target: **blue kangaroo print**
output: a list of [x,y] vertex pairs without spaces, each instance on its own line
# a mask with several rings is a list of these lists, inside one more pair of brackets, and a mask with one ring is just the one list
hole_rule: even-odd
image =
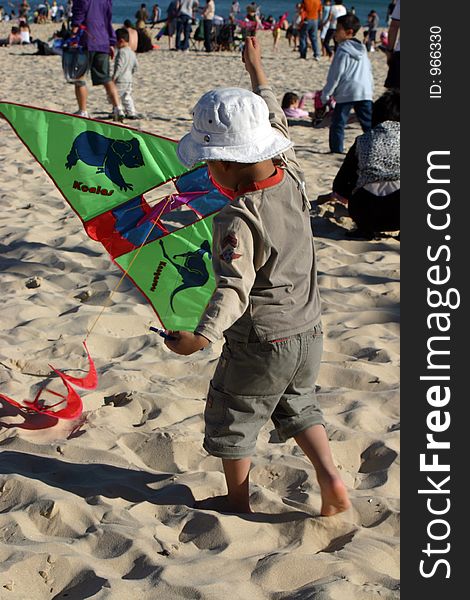
[[212,256],[211,249],[208,241],[204,240],[198,250],[172,256],[174,259],[180,257],[184,258],[183,266],[175,262],[167,255],[162,239],[159,242],[162,248],[164,257],[174,266],[183,280],[183,283],[173,291],[170,297],[170,305],[173,312],[176,312],[173,305],[174,296],[181,291],[193,287],[201,287],[205,285],[209,278],[209,273],[206,265],[204,261],[204,255],[206,252],[211,260]]
[[71,169],[80,160],[88,165],[98,167],[96,173],[99,174],[103,173],[116,185],[123,191],[132,190],[134,185],[125,181],[119,168],[123,165],[128,168],[137,168],[145,165],[139,146],[139,140],[135,138],[128,140],[117,140],[109,138],[95,132],[86,131],[79,134],[74,140],[65,165],[67,169]]

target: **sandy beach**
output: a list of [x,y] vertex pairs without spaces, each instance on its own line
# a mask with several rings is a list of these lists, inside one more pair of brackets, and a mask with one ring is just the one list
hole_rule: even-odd
[[[0,403],[0,600],[92,599],[131,600],[395,600],[399,598],[399,241],[386,237],[368,242],[345,239],[345,231],[355,227],[343,206],[329,202],[311,212],[316,241],[326,346],[318,386],[334,457],[349,491],[353,507],[341,516],[319,517],[320,495],[313,468],[293,441],[278,443],[271,422],[262,429],[251,473],[251,499],[255,515],[236,516],[194,507],[195,501],[226,493],[220,461],[202,450],[204,398],[223,343],[188,358],[172,355],[148,328],[158,321],[139,291],[124,281],[87,342],[100,376],[97,390],[82,393],[85,413],[79,422],[60,421],[52,426],[49,418],[24,416],[10,405]],[[33,398],[39,385],[49,380],[50,364],[78,373],[87,366],[81,342],[122,275],[101,246],[87,237],[78,218],[5,121],[0,120],[1,147],[0,154],[0,258],[1,304],[0,391],[20,401]],[[190,110],[202,93],[216,86],[250,86],[238,53],[169,52],[164,41],[160,50],[138,55],[139,69],[134,81],[134,100],[144,118],[129,125],[178,140],[191,126]],[[76,111],[74,88],[64,82],[60,56],[33,56],[34,46],[0,48],[0,99],[66,112]],[[286,91],[306,92],[322,89],[329,61],[300,60],[283,37],[278,54],[272,52],[272,35],[261,34],[266,71],[279,100]],[[315,129],[306,121],[290,128],[305,173],[310,200],[328,191],[343,157],[328,154],[328,127]],[[89,107],[92,118],[104,118],[110,111],[103,88],[90,88]],[[382,94],[387,65],[382,52],[370,53],[375,82],[375,98]],[[32,35],[45,41],[57,27],[32,25]],[[346,130],[346,148],[360,134],[360,124],[351,121]],[[12,24],[0,23],[0,38],[6,36]]]

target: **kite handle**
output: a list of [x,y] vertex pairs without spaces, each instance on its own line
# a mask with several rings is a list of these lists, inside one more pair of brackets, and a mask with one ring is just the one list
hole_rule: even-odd
[[157,328],[151,326],[150,329],[152,331],[157,333],[162,337],[167,340],[176,340],[177,338],[166,333],[163,329]]

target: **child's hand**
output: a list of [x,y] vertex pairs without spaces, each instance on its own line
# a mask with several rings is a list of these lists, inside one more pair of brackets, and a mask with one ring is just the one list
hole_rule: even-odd
[[172,351],[180,355],[189,355],[195,352],[203,349],[209,346],[210,343],[208,339],[201,335],[186,331],[168,331],[167,333],[176,339],[172,340],[166,339],[164,343]]
[[250,73],[258,67],[261,66],[261,49],[260,44],[257,38],[252,36],[247,36],[246,38],[242,56],[242,60],[245,65],[246,70]]
[[253,89],[261,85],[267,85],[268,81],[263,69],[261,57],[261,48],[258,38],[251,36],[246,37],[242,56],[242,60],[245,65],[245,69],[249,73],[252,83]]

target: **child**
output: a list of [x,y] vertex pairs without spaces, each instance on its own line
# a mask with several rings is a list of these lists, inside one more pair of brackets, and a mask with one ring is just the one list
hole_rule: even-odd
[[353,107],[364,132],[368,131],[371,127],[373,81],[371,67],[365,46],[358,40],[354,36],[360,28],[360,21],[356,16],[348,14],[338,18],[335,34],[335,39],[339,45],[329,69],[326,84],[322,91],[321,100],[324,105],[328,102],[330,96],[334,95],[336,102],[333,112],[329,135],[329,145],[331,153],[344,153],[344,128]]
[[314,96],[314,93],[305,93],[299,100],[299,96],[293,92],[288,92],[284,94],[281,102],[281,106],[284,113],[288,119],[297,119],[313,117],[313,113],[307,111],[303,108],[305,104],[306,100],[313,100]]
[[132,96],[132,77],[136,70],[138,65],[135,53],[129,48],[129,32],[124,28],[116,30],[117,46],[117,52],[114,67],[114,71],[113,80],[116,84],[125,113],[125,117],[129,119],[134,119],[138,118]]
[[[303,95],[300,100],[297,94],[290,92],[285,93],[282,100],[281,105],[284,113],[288,119],[294,119],[311,118],[313,127],[318,127],[322,122],[328,112],[334,108],[335,102],[334,98],[331,96],[328,101],[328,105],[323,105],[321,99],[321,91],[314,92],[309,92]],[[303,109],[306,100],[312,100],[315,111],[311,112],[308,112]]]
[[364,42],[368,51],[373,52],[375,51],[375,47],[376,41],[377,31],[379,24],[379,18],[377,12],[373,9],[368,15],[367,23],[368,29],[364,34],[365,39]]
[[278,20],[278,23],[274,23],[272,26],[273,44],[273,51],[277,53],[278,49],[279,41],[281,37],[281,31],[282,25],[285,19],[284,20],[281,15],[279,22]]
[[[350,507],[347,492],[333,461],[321,411],[315,400],[315,382],[320,365],[322,350],[319,289],[316,279],[316,262],[309,212],[309,203],[305,193],[303,176],[291,146],[286,119],[270,88],[262,66],[259,41],[248,36],[242,57],[256,94],[240,88],[220,88],[204,94],[195,107],[191,132],[182,138],[178,146],[178,157],[187,167],[206,160],[212,181],[232,200],[214,218],[212,255],[217,287],[195,331],[169,332],[177,339],[164,342],[175,353],[187,355],[204,348],[224,335],[226,341],[209,390],[206,406],[204,447],[209,453],[222,459],[228,491],[224,510],[249,514],[249,470],[259,431],[271,416],[281,441],[293,436],[316,469],[322,500],[321,515],[332,516]],[[273,161],[280,155],[282,162]]]
[[291,44],[291,41],[293,41],[293,51],[297,51],[297,40],[298,42],[300,28],[303,21],[303,9],[301,3],[296,3],[296,13],[294,17],[292,25],[287,29],[286,35],[290,48]]

